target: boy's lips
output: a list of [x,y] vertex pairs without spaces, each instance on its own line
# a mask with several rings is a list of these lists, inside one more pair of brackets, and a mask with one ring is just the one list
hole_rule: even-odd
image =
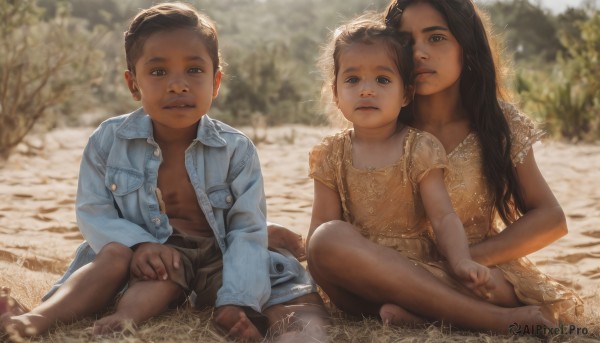
[[171,101],[166,104],[163,108],[166,109],[189,108],[194,108],[195,104],[191,101],[184,100],[180,99],[177,100]]

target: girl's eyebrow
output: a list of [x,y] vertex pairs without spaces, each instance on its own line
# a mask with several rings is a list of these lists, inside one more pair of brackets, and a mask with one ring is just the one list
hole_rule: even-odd
[[442,26],[432,26],[422,29],[423,34],[424,33],[434,31],[448,31],[450,30],[446,27]]

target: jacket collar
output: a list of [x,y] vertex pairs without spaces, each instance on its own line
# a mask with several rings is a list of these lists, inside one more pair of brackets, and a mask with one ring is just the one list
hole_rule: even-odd
[[[116,133],[117,136],[124,139],[147,139],[153,136],[152,122],[150,116],[144,112],[143,108],[140,108],[130,114],[122,124],[117,128]],[[201,117],[198,127],[196,140],[201,142],[202,144],[213,147],[221,147],[227,144],[226,140],[220,135],[221,129],[216,121],[212,119],[206,114]]]

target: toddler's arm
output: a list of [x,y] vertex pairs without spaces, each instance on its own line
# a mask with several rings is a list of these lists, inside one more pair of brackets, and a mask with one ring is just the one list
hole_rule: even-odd
[[419,184],[420,191],[424,206],[428,216],[432,224],[439,250],[446,257],[453,272],[465,285],[472,289],[477,293],[486,297],[487,290],[494,289],[493,280],[490,276],[490,272],[488,268],[473,261],[470,255],[467,238],[462,224],[459,218],[454,211],[451,201],[444,184],[442,169],[434,169],[424,176]]
[[321,182],[315,179],[314,182],[314,197],[312,211],[311,221],[308,236],[307,234],[306,246],[308,246],[310,238],[317,227],[322,224],[334,220],[342,220],[342,215],[341,200],[338,192],[328,187]]

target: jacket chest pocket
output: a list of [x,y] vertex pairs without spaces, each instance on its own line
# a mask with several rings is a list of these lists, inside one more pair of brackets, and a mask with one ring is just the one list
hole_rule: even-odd
[[210,187],[207,191],[207,195],[212,207],[224,210],[227,210],[231,208],[235,200],[228,184],[221,184],[223,185],[218,185]]
[[131,193],[137,190],[142,186],[143,182],[143,176],[141,173],[134,170],[123,169],[112,167],[107,167],[107,170],[105,178],[105,186],[112,192],[114,196],[118,196],[121,197]]

